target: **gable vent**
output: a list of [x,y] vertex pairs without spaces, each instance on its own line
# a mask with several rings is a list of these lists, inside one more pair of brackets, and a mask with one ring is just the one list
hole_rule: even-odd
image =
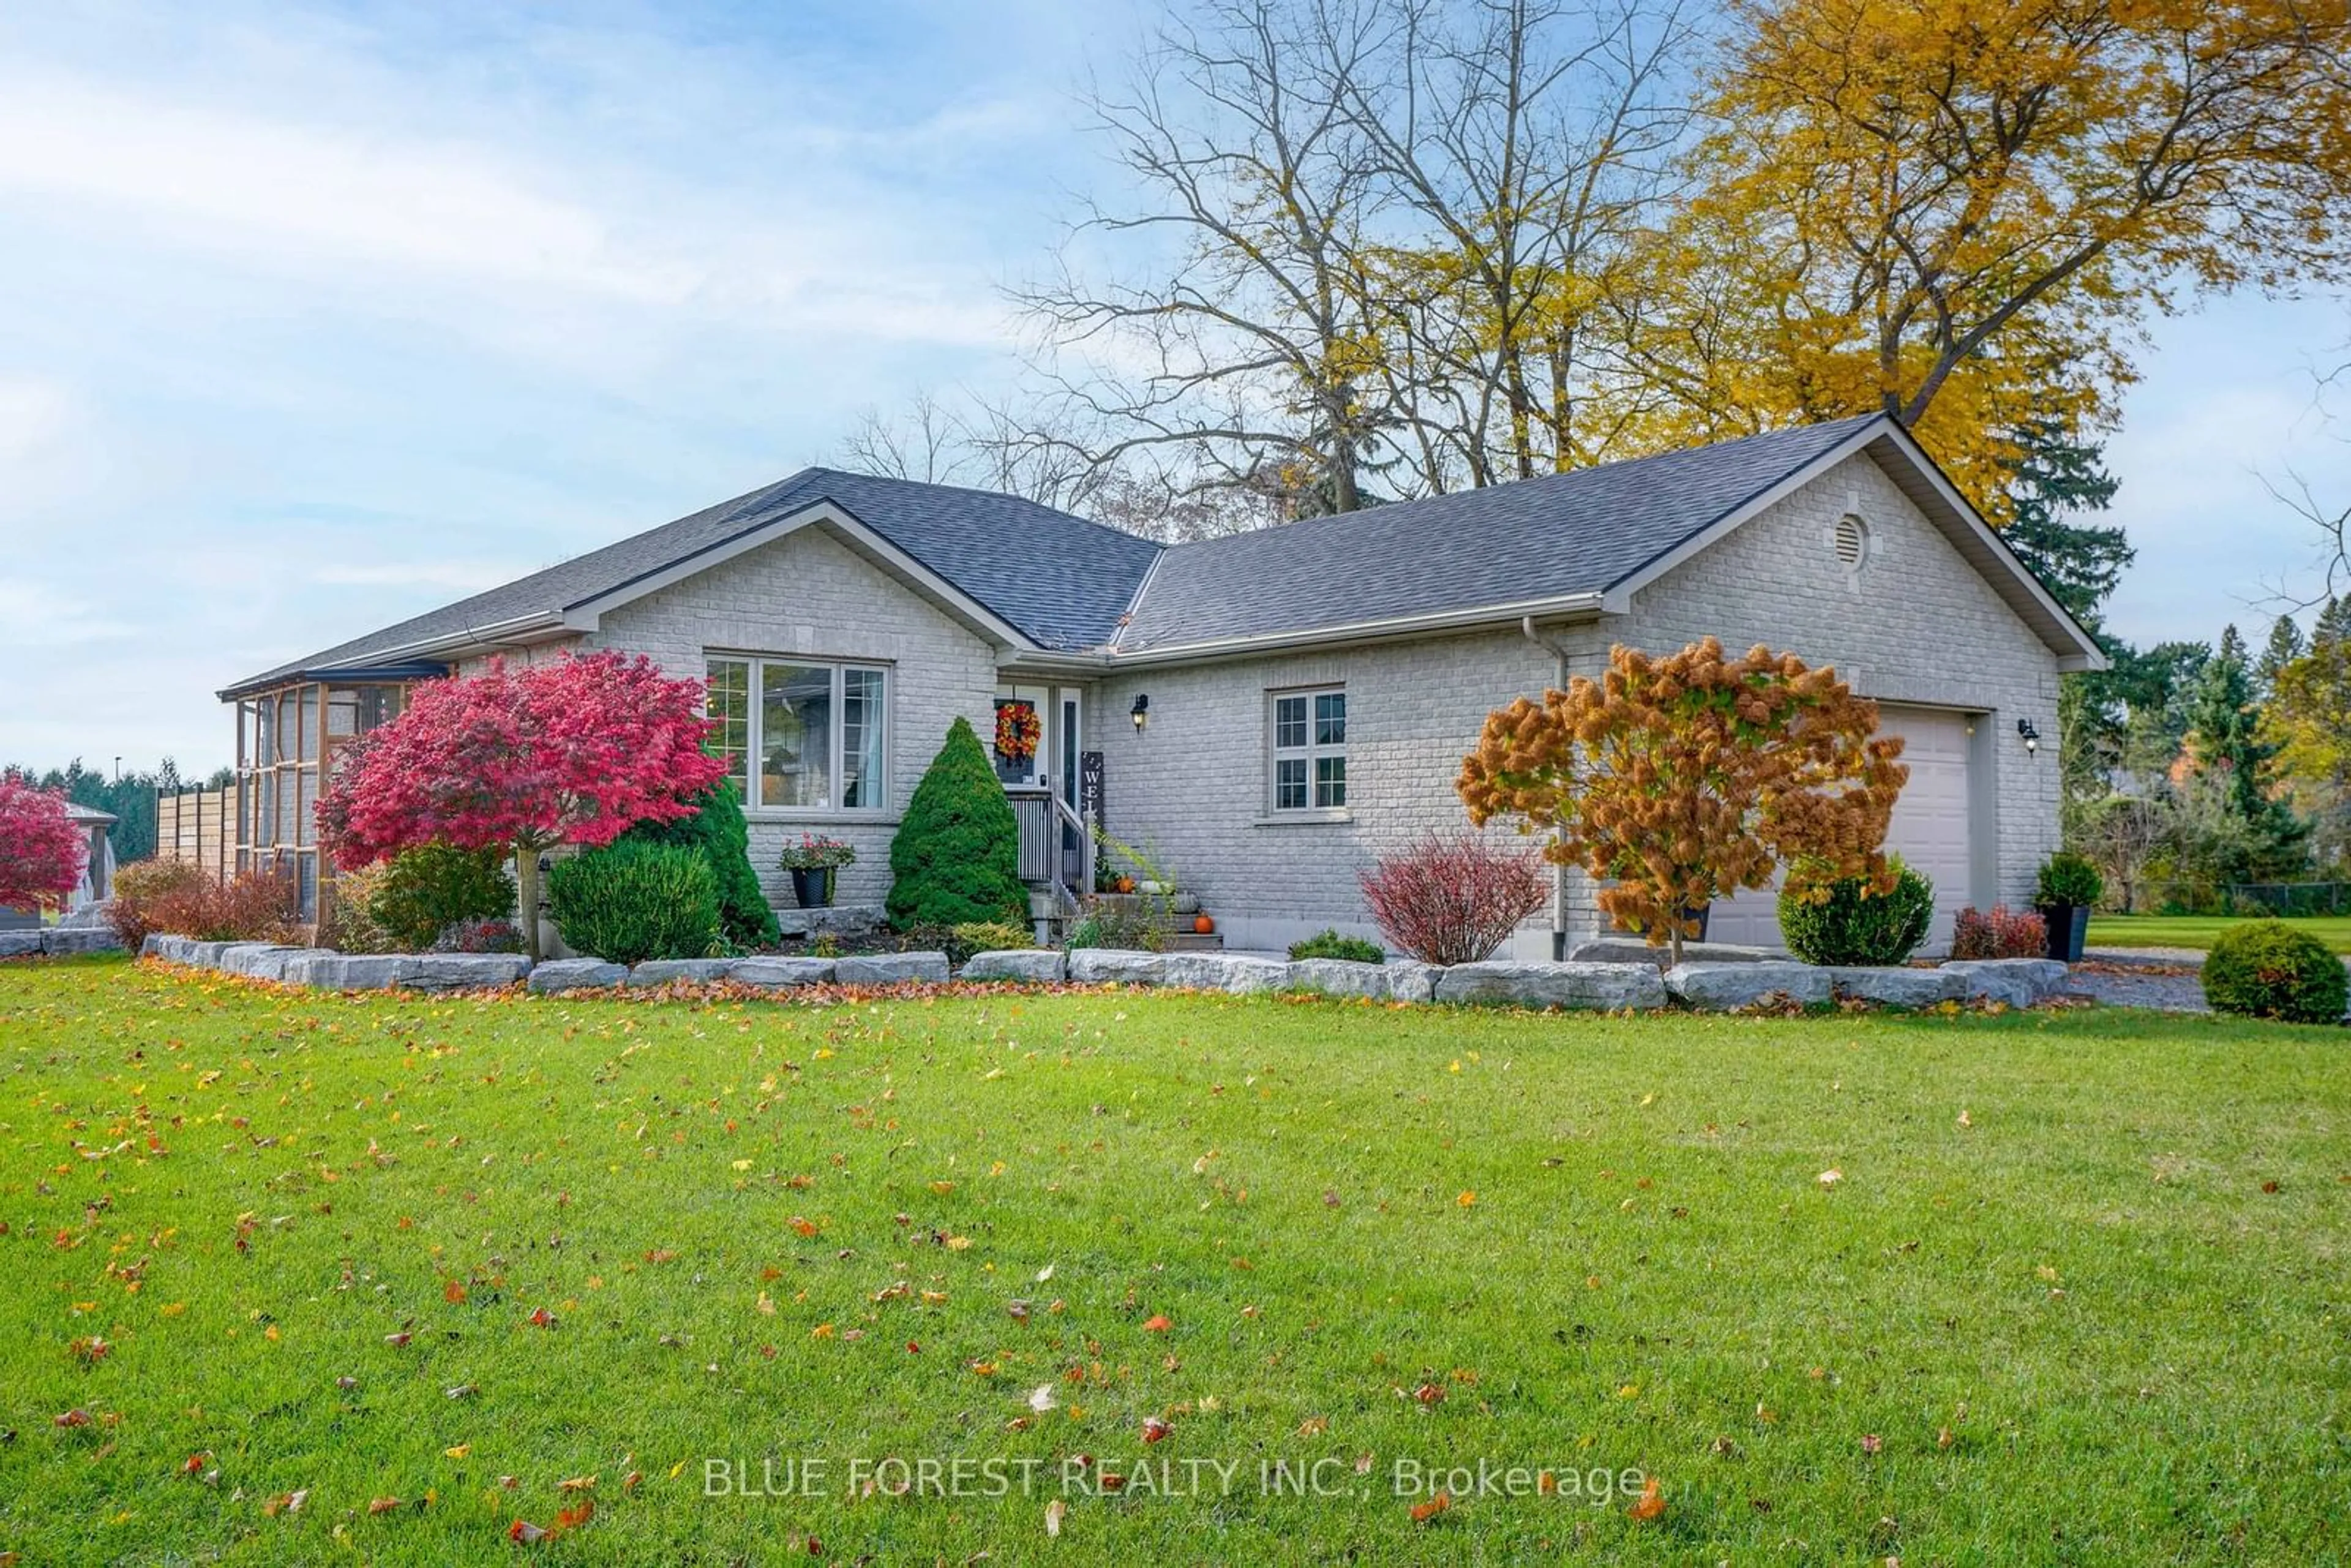
[[1857,517],[1849,514],[1839,518],[1834,529],[1834,549],[1839,562],[1848,570],[1856,570],[1863,565],[1867,554],[1868,536],[1866,525]]

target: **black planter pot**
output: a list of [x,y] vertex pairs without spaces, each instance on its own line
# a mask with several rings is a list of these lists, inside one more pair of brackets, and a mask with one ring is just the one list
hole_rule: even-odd
[[833,899],[836,867],[792,868],[790,872],[796,900],[801,908],[809,909],[830,907]]
[[2086,938],[2086,929],[2091,911],[2088,905],[2056,904],[2042,906],[2040,910],[2047,928],[2047,955],[2050,958],[2071,964],[2081,961]]
[[1696,934],[1685,940],[1702,943],[1707,940],[1710,914],[1710,903],[1692,909],[1687,908],[1683,911],[1685,917],[1695,920],[1697,926]]

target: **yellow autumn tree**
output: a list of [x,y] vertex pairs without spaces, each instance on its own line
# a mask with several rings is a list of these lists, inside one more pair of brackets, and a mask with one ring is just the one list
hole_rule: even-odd
[[1780,867],[1789,867],[1800,892],[1849,877],[1868,877],[1883,893],[1894,884],[1881,849],[1897,793],[1907,778],[1899,737],[1877,737],[1878,708],[1825,669],[1760,645],[1735,660],[1711,637],[1661,657],[1618,645],[1602,682],[1577,677],[1537,704],[1522,698],[1489,716],[1477,749],[1465,758],[1456,787],[1476,826],[1501,818],[1551,836],[1544,855],[1608,883],[1597,895],[1602,909],[1679,958],[1684,937],[1696,932],[1695,912],[1719,898],[1767,885]]
[[2181,291],[2343,277],[2351,192],[2351,38],[2342,0],[1737,0],[1738,41],[1713,78],[1706,108],[1711,129],[1689,155],[1694,196],[1651,246],[1644,283],[1624,308],[1629,340],[1653,386],[1671,395],[1691,434],[1712,435],[1882,409],[1912,427],[1980,506],[1998,517],[2011,432],[2032,416],[2074,431],[2111,417],[2140,323]]

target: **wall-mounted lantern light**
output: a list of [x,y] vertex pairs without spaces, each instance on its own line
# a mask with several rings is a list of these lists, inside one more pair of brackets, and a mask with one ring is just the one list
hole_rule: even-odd
[[1136,731],[1140,733],[1145,728],[1148,721],[1149,700],[1147,695],[1137,694],[1130,711],[1130,717]]
[[2039,737],[2037,729],[2029,718],[2020,718],[2017,722],[2017,731],[2023,743],[2028,754],[2037,754]]

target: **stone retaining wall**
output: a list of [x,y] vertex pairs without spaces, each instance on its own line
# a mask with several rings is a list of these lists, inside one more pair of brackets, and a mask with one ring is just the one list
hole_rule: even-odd
[[58,926],[0,931],[0,958],[39,956],[64,956],[122,950],[123,944],[110,928],[100,926]]
[[[1286,962],[1246,956],[1087,948],[1073,951],[1013,950],[979,953],[964,965],[960,978],[1037,984],[1111,982],[1241,994],[1290,991],[1404,1002],[1439,1002],[1601,1010],[1663,1009],[1674,1001],[1701,1010],[1728,1010],[1787,998],[1810,1006],[1851,998],[1905,1008],[1982,1000],[2025,1007],[2064,993],[2068,970],[2062,963],[2028,959],[1949,963],[1935,968],[1826,968],[1794,963],[1684,963],[1663,975],[1649,962],[1489,962],[1443,968],[1408,961],[1374,964],[1329,959]],[[823,958],[769,956],[728,959],[657,960],[628,967],[594,958],[556,959],[534,967],[520,955],[370,956],[273,945],[204,943],[179,936],[150,936],[141,950],[149,957],[256,978],[340,990],[451,990],[500,988],[525,983],[535,992],[722,982],[776,990],[827,984],[855,986],[946,982],[951,970],[943,952],[915,952]]]

